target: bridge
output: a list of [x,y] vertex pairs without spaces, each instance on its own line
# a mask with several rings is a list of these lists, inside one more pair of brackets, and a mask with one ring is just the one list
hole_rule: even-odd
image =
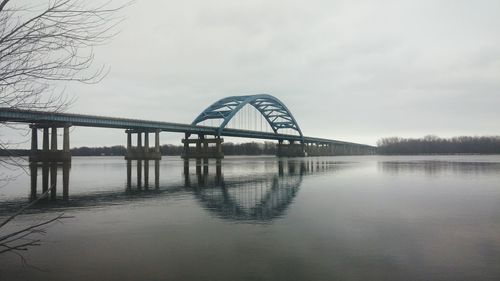
[[[182,156],[185,160],[196,159],[198,167],[203,159],[203,165],[208,164],[208,159],[216,159],[218,164],[223,157],[222,147],[223,137],[235,137],[272,140],[277,140],[277,157],[288,157],[375,154],[376,147],[355,143],[314,137],[304,136],[300,127],[289,109],[276,97],[269,95],[248,95],[226,97],[213,103],[197,116],[191,124],[155,121],[77,114],[4,108],[0,108],[0,122],[6,122],[25,123],[31,126],[31,151],[30,162],[62,162],[71,161],[69,135],[69,127],[74,126],[108,128],[125,130],[127,137],[127,152],[125,158],[129,160],[161,160],[159,137],[160,132],[171,132],[182,133],[186,136],[181,140],[185,147]],[[248,106],[259,113],[269,131],[253,130],[246,128],[231,128],[227,125]],[[58,150],[57,131],[61,127],[63,131],[63,141],[62,150]],[[38,149],[38,133],[42,130],[42,149]],[[154,134],[154,147],[149,146],[149,134]],[[132,147],[132,138],[135,134],[136,140],[136,145]],[[206,125],[207,121],[214,122],[218,125]]]

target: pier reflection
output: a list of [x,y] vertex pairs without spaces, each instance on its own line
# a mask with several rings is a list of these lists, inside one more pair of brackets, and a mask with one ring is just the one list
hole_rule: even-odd
[[[135,187],[140,190],[143,186],[146,190],[150,188],[149,176],[150,172],[150,167],[149,165],[152,161],[154,165],[154,188],[157,189],[159,188],[160,172],[159,165],[160,167],[160,160],[127,160],[127,172],[126,189],[128,190],[132,189],[132,168],[133,162],[135,162],[136,170],[136,176]],[[142,172],[144,172],[144,182],[142,179]]]
[[[61,183],[62,189],[62,199],[67,200],[69,196],[69,174],[71,166],[70,162],[63,162],[59,163],[55,162],[31,162],[29,168],[30,166],[30,201],[34,201],[50,189],[50,195],[45,198],[40,198],[43,200],[49,200],[54,201],[58,199],[57,195],[58,193],[58,174],[62,175]],[[41,189],[39,194],[38,186],[41,182]],[[39,182],[38,175],[42,175]]]

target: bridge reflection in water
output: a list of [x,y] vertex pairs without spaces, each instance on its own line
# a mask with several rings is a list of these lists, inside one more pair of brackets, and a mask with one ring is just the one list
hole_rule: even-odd
[[[30,201],[38,199],[39,195],[43,195],[44,193],[49,191],[50,186],[50,195],[45,199],[49,199],[53,201],[57,199],[58,181],[58,173],[61,173],[62,177],[62,192],[63,200],[67,200],[69,195],[69,174],[71,166],[71,162],[63,162],[59,163],[53,162],[31,162],[30,165]],[[41,192],[42,193],[38,194],[38,186],[41,182]],[[41,179],[37,176],[41,174]],[[41,170],[41,173],[38,172]]]
[[[126,187],[129,191],[132,187],[132,163],[136,161],[136,187],[140,190],[143,186],[145,190],[149,189],[150,185],[149,177],[150,171],[150,162],[154,162],[154,185],[155,189],[159,189],[160,171],[159,166],[161,161],[157,160],[137,160],[135,161],[131,160],[127,160],[127,176]],[[144,182],[142,179],[142,173],[144,170]],[[144,164],[144,169],[143,167]]]
[[[300,160],[291,160],[285,161],[277,160],[277,170],[259,174],[252,174],[227,178],[217,172],[211,176],[208,170],[185,177],[185,186],[192,189],[197,199],[204,208],[220,218],[228,220],[254,222],[268,222],[281,217],[292,203],[299,190],[304,177],[315,173],[331,171],[337,166],[328,161]],[[196,176],[196,183],[191,180],[191,176]]]
[[[277,160],[270,163],[266,162],[266,168],[261,172],[231,173],[225,176],[223,172],[223,165],[204,166],[191,172],[183,173],[178,184],[174,183],[170,177],[165,183],[160,182],[159,169],[159,161],[127,161],[127,171],[124,192],[114,191],[78,194],[70,196],[69,180],[70,164],[66,163],[61,165],[32,165],[30,200],[36,199],[51,186],[49,196],[38,202],[30,212],[48,212],[76,208],[85,208],[100,207],[108,205],[123,205],[153,198],[192,194],[203,208],[215,216],[227,220],[257,223],[261,222],[265,223],[282,216],[292,203],[298,192],[304,177],[315,174],[330,172],[344,166],[332,161],[321,161],[312,158]],[[8,206],[18,206],[20,202],[8,202],[2,210],[8,212]],[[154,184],[150,184],[149,179],[150,170],[154,170],[155,174]],[[42,188],[41,193],[36,189],[40,181]],[[58,187],[62,185],[62,197]],[[58,173],[62,175],[58,182]],[[42,175],[40,180],[37,175]]]

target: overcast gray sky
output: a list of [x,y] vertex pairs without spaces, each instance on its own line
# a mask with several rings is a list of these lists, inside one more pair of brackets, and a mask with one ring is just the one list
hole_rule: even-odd
[[[280,98],[293,113],[305,135],[373,144],[381,137],[394,136],[418,137],[433,134],[445,137],[457,135],[500,135],[500,0],[461,1],[457,0],[379,1],[270,1],[220,0],[152,1],[138,1],[122,12],[126,20],[119,25],[120,33],[107,44],[96,48],[96,65],[105,64],[111,67],[109,75],[97,85],[66,84],[66,92],[77,99],[68,112],[190,123],[206,106],[220,98],[231,95],[266,93]],[[72,134],[71,146],[125,144],[124,131],[76,128]],[[163,133],[163,142],[180,143],[181,135]]]

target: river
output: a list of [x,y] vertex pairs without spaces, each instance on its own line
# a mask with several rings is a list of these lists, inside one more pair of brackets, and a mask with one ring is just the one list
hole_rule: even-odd
[[[154,161],[149,164],[149,185],[145,187],[143,171],[140,188],[137,183],[137,163],[132,163],[131,183],[127,184],[127,162],[121,157],[73,157],[69,173],[69,182],[63,191],[62,167],[58,167],[57,190],[47,199],[43,199],[0,230],[0,235],[63,214],[68,217],[46,227],[43,235],[33,234],[42,243],[17,254],[11,252],[0,254],[0,280],[302,280],[500,280],[500,156],[351,156],[278,159],[274,157],[225,157],[219,171],[211,161],[209,168],[197,170],[192,162],[189,172],[185,174],[182,160],[177,157],[165,157],[159,163],[159,175],[155,186]],[[37,190],[31,188],[29,171],[0,167],[0,176],[11,179],[0,186],[0,217],[4,219],[41,194],[42,168],[38,169]]]

